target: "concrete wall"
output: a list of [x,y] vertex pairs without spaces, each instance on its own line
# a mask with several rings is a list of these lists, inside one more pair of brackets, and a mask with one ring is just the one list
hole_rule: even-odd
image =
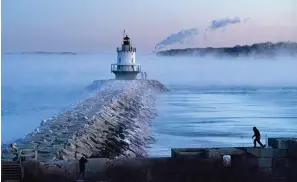
[[[228,168],[222,165],[221,161],[215,159],[183,158],[168,158],[139,158],[107,160],[101,159],[89,159],[86,170],[85,181],[92,181],[127,182],[135,181],[140,182],[146,182],[173,181],[178,182],[191,181],[200,182],[229,181],[244,181],[263,182],[270,181],[268,177],[261,174],[255,169],[242,167]],[[40,165],[36,168],[37,164],[26,165],[25,181],[31,182],[34,181],[53,181],[57,182],[62,181],[76,181],[71,179],[77,179],[78,175],[78,168],[77,161],[71,161],[71,163],[53,166],[44,165]],[[32,175],[33,173],[35,177],[30,179],[30,170]]]
[[181,149],[177,148],[171,150],[171,156],[175,158],[186,158],[208,158],[221,159],[225,155],[231,155],[231,165],[236,163],[241,164],[246,164],[253,167],[258,169],[258,170],[272,174],[277,177],[284,177],[282,176],[291,177],[297,175],[297,138],[269,138],[268,142],[269,148],[238,147],[232,148],[201,148]]
[[137,78],[137,74],[140,72],[132,71],[123,72],[117,71],[119,72],[114,72],[115,76],[116,75],[115,79],[120,80],[136,80]]

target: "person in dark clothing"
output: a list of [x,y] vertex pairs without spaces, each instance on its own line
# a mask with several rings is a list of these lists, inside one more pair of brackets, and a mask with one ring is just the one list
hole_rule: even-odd
[[82,181],[84,178],[85,171],[86,165],[86,164],[88,161],[86,158],[82,157],[81,158],[79,161],[80,175],[81,177],[82,175]]
[[13,161],[19,161],[20,159],[20,154],[18,149],[16,143],[14,143],[12,144],[11,142],[10,147],[12,150],[13,154],[15,154],[15,158],[14,156]]
[[253,127],[254,134],[252,138],[254,138],[255,136],[254,143],[254,147],[256,147],[256,142],[262,147],[264,148],[266,146],[262,144],[260,140],[261,136],[260,132],[259,131],[256,127]]

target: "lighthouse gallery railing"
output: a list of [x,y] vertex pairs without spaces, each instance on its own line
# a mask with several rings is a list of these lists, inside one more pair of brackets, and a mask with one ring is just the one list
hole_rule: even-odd
[[122,51],[126,52],[124,51],[131,52],[129,51],[136,52],[136,48],[132,48],[131,46],[128,50],[123,49],[125,50],[121,49],[123,48],[118,47],[117,50],[117,52],[122,52]]
[[111,67],[111,72],[141,72],[141,65],[126,65],[112,64]]

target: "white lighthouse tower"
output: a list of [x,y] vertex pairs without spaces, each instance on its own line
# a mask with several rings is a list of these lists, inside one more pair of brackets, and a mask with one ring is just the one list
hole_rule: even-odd
[[122,46],[117,48],[117,63],[111,65],[111,72],[115,74],[117,80],[133,80],[137,78],[137,75],[140,71],[141,73],[141,65],[137,64],[136,63],[135,57],[136,53],[136,48],[134,48],[131,46],[130,39],[127,35],[125,37],[125,33],[124,31],[123,43],[122,41]]

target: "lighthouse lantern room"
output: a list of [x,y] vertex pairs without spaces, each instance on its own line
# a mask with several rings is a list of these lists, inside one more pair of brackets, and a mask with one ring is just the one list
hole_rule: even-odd
[[132,47],[130,42],[130,38],[124,32],[123,43],[122,41],[122,46],[117,48],[117,63],[111,65],[111,72],[115,74],[117,80],[133,80],[137,78],[137,75],[140,71],[141,73],[141,65],[137,64],[136,63],[135,56],[136,52],[136,48]]

